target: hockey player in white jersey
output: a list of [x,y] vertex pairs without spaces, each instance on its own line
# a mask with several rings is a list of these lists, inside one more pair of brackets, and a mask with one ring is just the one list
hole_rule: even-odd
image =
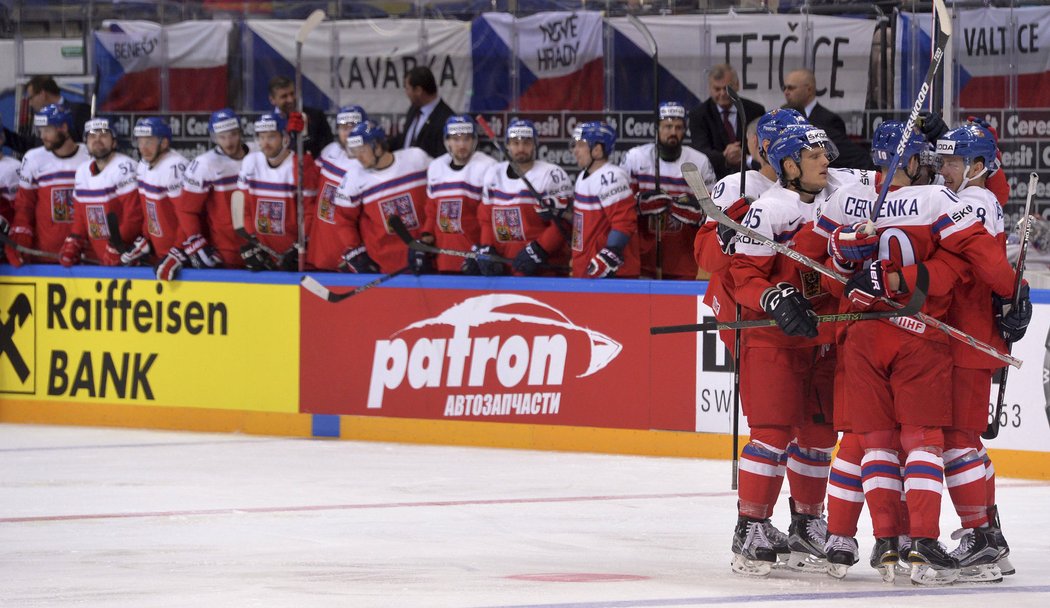
[[[567,232],[565,217],[572,201],[573,183],[561,167],[536,158],[537,140],[535,124],[525,119],[511,119],[505,134],[507,148],[514,162],[504,161],[492,165],[485,174],[481,206],[477,209],[481,232],[480,242],[471,249],[484,253],[495,253],[513,260],[512,269],[505,268],[503,264],[486,259],[469,260],[462,266],[465,274],[501,275],[512,271],[517,275],[554,274],[548,267],[567,263]],[[543,200],[538,201],[516,172],[514,166],[519,167]]]
[[336,117],[337,128],[336,139],[323,149],[317,163],[320,174],[316,214],[310,228],[306,262],[306,268],[337,271],[343,263],[342,255],[353,238],[349,225],[351,220],[347,215],[347,208],[336,205],[335,195],[347,171],[360,164],[348,152],[347,143],[350,133],[355,126],[368,119],[367,113],[361,106],[349,105],[340,108]]
[[[683,143],[686,127],[686,109],[680,102],[668,101],[659,105],[657,119],[659,145],[652,143],[640,145],[628,150],[620,164],[629,174],[638,202],[639,224],[638,237],[643,276],[682,280],[695,280],[697,273],[697,264],[692,254],[696,233],[703,218],[688,186],[682,176],[681,165],[688,161],[698,167],[708,189],[715,185],[716,175],[707,156]],[[658,171],[655,160],[659,159]]]
[[[481,151],[476,151],[478,140],[476,124],[468,115],[455,115],[448,118],[444,128],[446,153],[430,163],[427,172],[427,195],[425,228],[420,240],[444,249],[466,251],[481,240],[477,209],[481,201],[484,175],[496,160]],[[435,266],[432,254],[409,249],[409,263],[414,273],[430,272]],[[445,255],[436,255],[436,270],[440,272],[460,272],[463,258]]]
[[182,180],[180,189],[173,199],[180,233],[186,235],[177,251],[169,253],[158,270],[158,279],[173,279],[184,265],[200,268],[216,267],[216,256],[224,268],[243,268],[239,250],[240,242],[233,229],[230,208],[230,203],[242,162],[249,150],[243,139],[239,117],[229,107],[212,113],[208,128],[215,146],[189,163]]

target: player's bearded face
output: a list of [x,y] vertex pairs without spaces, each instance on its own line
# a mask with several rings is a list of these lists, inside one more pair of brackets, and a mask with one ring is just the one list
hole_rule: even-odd
[[659,123],[659,140],[661,145],[666,148],[672,149],[680,147],[682,143],[686,128],[683,120],[678,119],[665,119]]
[[474,137],[464,134],[450,135],[446,140],[446,144],[449,152],[454,162],[460,165],[466,164],[469,160],[473,152],[475,142]]
[[87,145],[90,155],[97,160],[102,160],[108,158],[113,152],[115,148],[115,141],[112,134],[108,131],[92,131],[87,134]]
[[284,148],[284,134],[274,131],[257,133],[256,137],[260,149],[268,159],[273,159],[280,155]]
[[215,134],[215,141],[226,156],[235,156],[242,146],[242,138],[240,130],[233,130]]
[[54,126],[45,126],[40,128],[40,136],[45,148],[49,151],[54,151],[61,148],[69,138],[68,133]]
[[509,141],[508,149],[513,160],[518,164],[526,164],[533,161],[535,152],[535,142],[531,139],[514,138]]

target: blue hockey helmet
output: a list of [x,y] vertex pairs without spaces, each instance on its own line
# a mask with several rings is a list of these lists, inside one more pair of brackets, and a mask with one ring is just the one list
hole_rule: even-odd
[[505,136],[506,141],[509,145],[511,139],[531,139],[535,144],[537,141],[537,135],[534,123],[530,120],[518,118],[510,120]]
[[999,163],[997,156],[997,147],[995,139],[988,129],[976,123],[969,122],[944,134],[936,143],[936,153],[943,156],[961,156],[969,167],[977,159],[983,160],[989,176],[998,171]]
[[239,118],[235,112],[229,108],[223,108],[212,113],[209,120],[208,129],[210,133],[214,134],[241,129]]
[[89,134],[94,133],[108,132],[116,138],[116,134],[108,118],[102,117],[95,117],[85,122],[83,129],[85,137]]
[[684,105],[676,101],[666,101],[660,103],[658,107],[658,121],[662,121],[666,119],[678,119],[686,121],[687,113]]
[[779,108],[770,111],[761,116],[756,125],[758,139],[760,144],[765,141],[772,143],[777,137],[786,127],[798,125],[809,125],[808,121],[799,111],[789,108]]
[[48,104],[34,114],[34,126],[38,127],[66,125],[68,129],[73,130],[73,119],[72,114],[66,106],[59,104]]
[[[903,138],[905,123],[898,121],[884,121],[876,129],[873,135],[871,157],[876,166],[884,168],[889,166]],[[923,154],[928,148],[928,143],[923,135],[913,128],[908,135],[900,161],[905,166],[912,156]]]
[[825,131],[808,124],[806,125],[793,125],[784,128],[774,141],[770,145],[767,151],[769,161],[778,176],[783,180],[783,160],[790,158],[800,165],[803,150],[822,148],[830,161],[837,157],[837,149],[828,137]]
[[444,126],[444,138],[454,135],[465,135],[476,136],[476,126],[473,120],[468,115],[453,115],[448,118]]
[[262,114],[254,123],[254,133],[274,132],[285,133],[287,125],[287,120],[277,112]]
[[337,125],[348,125],[352,126],[368,120],[368,116],[364,108],[358,105],[347,105],[339,108],[336,118]]
[[366,120],[354,126],[349,135],[347,141],[347,148],[351,148],[378,143],[385,144],[386,140],[386,134],[382,127],[371,120]]
[[583,141],[587,143],[589,148],[592,152],[595,145],[602,144],[604,157],[608,159],[615,147],[616,137],[616,132],[607,123],[599,121],[592,121],[578,125],[574,131],[573,136],[574,141]]
[[172,135],[171,127],[161,117],[145,117],[139,119],[135,124],[133,132],[134,137],[156,137],[160,139],[166,139],[170,142]]

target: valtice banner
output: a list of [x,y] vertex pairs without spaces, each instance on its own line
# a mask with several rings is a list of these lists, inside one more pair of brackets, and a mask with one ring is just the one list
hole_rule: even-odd
[[[441,97],[456,111],[466,110],[471,81],[470,23],[459,21],[405,19],[325,21],[309,36],[303,47],[304,102],[322,109],[330,109],[349,104],[361,105],[371,112],[405,111],[409,105],[402,86],[406,72],[417,65],[428,65],[435,75]],[[253,110],[268,110],[266,84],[273,75],[295,76],[295,37],[302,22],[254,20],[246,23],[252,34],[253,54]]]
[[0,341],[4,357],[0,358],[0,395],[21,399],[81,403],[107,403],[278,412],[298,412],[298,372],[295,355],[298,342],[298,289],[283,285],[135,280],[116,276],[109,278],[4,277],[0,285]]

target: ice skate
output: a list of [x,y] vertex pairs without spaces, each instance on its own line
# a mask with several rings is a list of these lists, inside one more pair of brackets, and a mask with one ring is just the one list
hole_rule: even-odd
[[897,569],[899,558],[898,537],[887,537],[885,538],[877,538],[873,547],[869,562],[872,567],[877,570],[884,581],[893,583],[898,573]]
[[789,560],[791,551],[788,544],[788,535],[776,527],[768,519],[765,520],[766,534],[777,554],[777,561],[774,567],[779,567],[786,566]]
[[895,566],[895,572],[897,576],[910,576],[911,570],[911,564],[908,559],[911,546],[911,537],[903,534],[897,536],[898,563]]
[[777,559],[777,553],[766,532],[768,520],[761,520],[740,516],[735,531],[732,546],[733,558],[731,565],[734,572],[750,576],[768,576]]
[[952,534],[952,538],[960,540],[960,544],[949,554],[959,562],[960,572],[958,582],[1002,582],[1002,572],[997,563],[1004,555],[1006,550],[1002,547],[996,546],[995,534],[987,527],[972,529],[961,529]]
[[1008,576],[1015,574],[1016,570],[1008,558],[1010,552],[1008,543],[1002,533],[997,506],[993,505],[989,510],[989,532],[994,538],[995,545],[1003,549],[1003,553],[997,563],[1003,575]]
[[788,545],[791,551],[787,566],[794,571],[820,573],[826,572],[827,563],[824,548],[827,537],[827,521],[822,517],[798,513],[793,499],[789,499],[792,521],[789,527],[789,538]]
[[911,578],[914,585],[946,585],[955,582],[959,576],[959,564],[957,560],[946,552],[945,548],[935,539],[923,538],[913,538],[909,558],[912,565]]
[[837,535],[830,535],[824,548],[827,562],[827,573],[831,576],[838,579],[844,578],[848,569],[859,561],[858,554],[859,549],[856,538]]

